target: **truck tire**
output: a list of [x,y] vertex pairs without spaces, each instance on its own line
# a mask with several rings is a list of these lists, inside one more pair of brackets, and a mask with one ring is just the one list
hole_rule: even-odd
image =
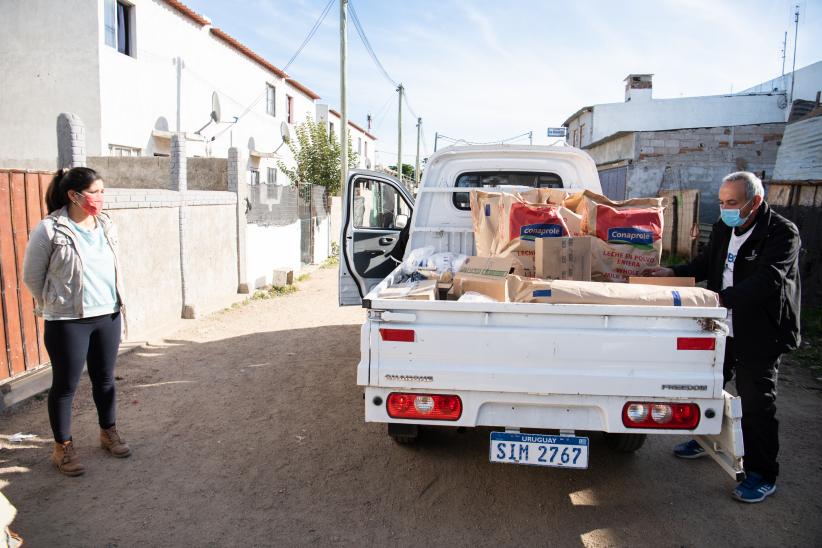
[[418,425],[410,424],[406,424],[388,423],[388,435],[396,442],[400,444],[411,444],[416,442],[418,437],[419,431]]
[[612,433],[606,433],[605,438],[607,445],[613,450],[624,453],[631,453],[640,449],[646,441],[646,434],[634,434]]

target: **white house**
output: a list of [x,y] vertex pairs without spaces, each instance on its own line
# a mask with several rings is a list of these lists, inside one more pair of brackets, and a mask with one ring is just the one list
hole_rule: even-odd
[[721,178],[729,172],[744,169],[757,172],[765,178],[772,175],[785,124],[793,111],[807,109],[807,100],[814,99],[818,90],[822,89],[822,62],[797,70],[793,101],[789,106],[790,76],[767,82],[736,94],[668,99],[654,99],[652,74],[631,74],[625,80],[625,102],[585,106],[564,121],[570,145],[585,149],[595,160],[604,192],[613,199],[653,195],[665,189],[698,189],[702,192],[701,221],[707,223],[715,220],[718,210],[715,197]]
[[[318,95],[183,4],[174,0],[78,0],[72,1],[30,0],[3,3],[0,21],[0,73],[4,76],[0,92],[0,166],[50,168],[56,165],[56,117],[61,112],[77,113],[86,125],[87,156],[167,156],[173,131],[187,134],[187,156],[226,156],[228,147],[235,145],[248,150],[251,182],[277,182],[283,176],[276,168],[275,152],[288,161],[289,151],[281,146],[281,124],[291,128],[307,118],[313,119]],[[220,123],[209,123],[215,96],[221,107]]]
[[[357,154],[358,160],[356,167],[359,168],[371,169],[375,167],[376,147],[376,143],[377,137],[359,125],[349,120],[348,123],[351,142],[351,150]],[[341,115],[337,110],[331,109],[325,104],[318,103],[316,106],[317,110],[316,118],[318,122],[322,122],[326,123],[329,134],[334,136],[338,142],[341,138]]]

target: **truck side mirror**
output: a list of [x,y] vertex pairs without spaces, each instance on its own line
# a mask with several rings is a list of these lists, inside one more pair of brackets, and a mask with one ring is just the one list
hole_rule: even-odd
[[398,229],[402,229],[406,227],[409,220],[409,216],[405,214],[400,214],[396,216],[394,226]]

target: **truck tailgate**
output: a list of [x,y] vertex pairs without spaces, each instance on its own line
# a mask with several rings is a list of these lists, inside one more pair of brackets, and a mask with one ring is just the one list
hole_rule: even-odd
[[724,354],[724,326],[719,322],[726,314],[725,309],[633,306],[525,304],[521,303],[461,303],[450,301],[406,301],[372,300],[368,333],[370,356],[368,370],[359,372],[360,383],[383,387],[510,392],[533,394],[570,394],[681,398],[701,398],[720,397],[722,393],[722,358]]

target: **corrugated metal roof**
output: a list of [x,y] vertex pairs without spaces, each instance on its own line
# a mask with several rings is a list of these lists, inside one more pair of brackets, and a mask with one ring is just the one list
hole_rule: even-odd
[[822,179],[822,115],[790,124],[786,126],[781,145],[778,151],[772,179],[785,181]]

